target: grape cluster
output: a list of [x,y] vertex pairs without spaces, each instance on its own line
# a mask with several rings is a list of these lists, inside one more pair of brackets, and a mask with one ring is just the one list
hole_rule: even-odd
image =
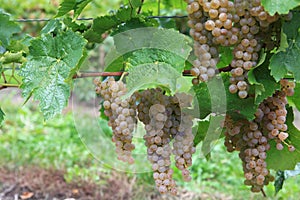
[[189,170],[186,169],[192,165],[192,154],[195,153],[195,149],[193,146],[194,135],[192,133],[192,124],[193,124],[191,116],[184,113],[182,115],[182,120],[179,127],[177,128],[177,132],[174,138],[173,147],[173,154],[175,155],[175,159],[176,163],[175,164],[178,169],[182,171],[182,175],[184,180],[188,182],[192,179],[191,178]]
[[[144,137],[146,145],[148,149],[148,160],[152,163],[153,175],[158,189],[162,194],[169,192],[173,194],[177,193],[175,181],[172,178],[173,171],[170,167],[171,162],[170,157],[172,152],[175,156],[175,166],[182,171],[183,179],[186,181],[190,181],[191,179],[189,170],[187,168],[192,165],[192,154],[195,153],[195,148],[193,145],[194,136],[192,132],[192,125],[193,127],[192,117],[185,111],[182,108],[191,106],[192,97],[182,93],[172,96],[164,95],[162,90],[158,89],[149,89],[137,94],[137,98],[139,99],[139,103],[137,106],[139,120],[145,124],[145,129],[147,133]],[[173,148],[170,146],[173,141]]]
[[265,160],[267,156],[266,151],[270,149],[269,141],[267,137],[263,133],[261,128],[259,124],[253,121],[247,121],[245,120],[234,123],[233,120],[227,117],[225,124],[226,129],[225,134],[225,141],[224,143],[230,153],[235,150],[239,152],[239,156],[243,164],[243,168],[245,179],[244,183],[251,186],[251,192],[260,192],[264,185],[268,185],[270,181],[273,181],[274,177],[272,176],[267,168],[267,164]]
[[234,121],[227,115],[224,123],[225,131],[225,139],[224,143],[228,152],[239,151],[239,156],[243,163],[243,168],[246,181],[244,183],[251,186],[251,192],[260,192],[264,185],[268,185],[274,178],[267,168],[267,164],[265,160],[267,156],[267,152],[271,147],[269,142],[274,139],[277,142],[276,147],[279,151],[283,149],[283,143],[288,145],[289,152],[295,151],[295,147],[292,145],[285,142],[288,137],[287,129],[288,129],[287,125],[285,124],[287,111],[286,108],[287,101],[286,97],[294,94],[295,83],[285,80],[281,80],[281,90],[276,92],[261,103],[255,114],[255,119],[251,121],[244,120]]
[[170,169],[171,162],[170,158],[172,150],[169,143],[170,139],[169,135],[165,134],[163,130],[164,124],[167,119],[165,106],[161,104],[155,104],[150,107],[149,111],[150,123],[145,125],[146,134],[144,137],[146,148],[147,146],[148,160],[152,163],[153,177],[155,181],[156,186],[161,194],[163,194],[169,191],[173,194],[177,194],[176,188],[176,184],[172,177],[173,171],[174,170]]
[[217,47],[213,42],[212,28],[215,26],[213,21],[205,23],[208,19],[208,13],[206,9],[205,11],[203,6],[204,2],[200,1],[189,0],[185,2],[188,2],[187,11],[189,15],[189,19],[188,24],[190,28],[190,34],[194,41],[194,52],[197,58],[193,63],[193,67],[190,73],[197,78],[193,79],[193,84],[198,84],[199,80],[205,82],[211,78],[215,76],[216,70],[216,66],[219,60],[219,55]]
[[239,43],[235,47],[233,51],[234,58],[231,63],[232,70],[231,71],[232,78],[231,79],[231,84],[229,87],[229,91],[232,93],[238,93],[239,98],[246,98],[248,95],[248,90],[247,75],[249,70],[257,65],[258,57],[259,59],[258,53],[261,49],[264,42],[263,37],[268,37],[270,30],[270,24],[278,20],[279,16],[277,15],[271,16],[266,12],[261,4],[260,0],[253,1],[251,0],[246,1],[236,0],[235,5],[237,15],[235,23],[237,24],[236,27],[240,30],[239,37]]
[[258,124],[254,122],[250,122],[248,128],[244,133],[242,137],[246,144],[240,151],[239,155],[243,162],[243,167],[245,178],[245,185],[251,185],[251,192],[260,192],[264,185],[268,185],[270,181],[273,181],[274,177],[272,176],[267,168],[267,164],[265,160],[267,156],[266,150],[267,152],[270,148],[267,137],[264,136]]
[[[286,80],[281,80],[280,82],[282,86],[281,91],[277,91],[272,97],[268,97],[261,105],[260,103],[259,109],[257,113],[258,119],[263,123],[265,128],[268,133],[268,139],[275,139],[276,143],[276,148],[281,151],[284,147],[282,143],[286,143],[285,141],[289,136],[287,132],[286,132],[288,128],[286,124],[285,125],[287,112],[286,107],[287,101],[286,97],[294,94],[294,90],[295,84],[294,82],[290,82]],[[294,151],[295,149],[293,145],[288,145],[289,151]]]
[[259,56],[258,52],[261,50],[263,44],[267,39],[271,39],[272,34],[265,34],[273,28],[269,25],[279,19],[278,15],[271,16],[264,10],[260,0],[235,0],[234,2],[227,0],[186,0],[187,4],[187,10],[189,17],[188,25],[190,28],[190,34],[194,41],[194,51],[197,58],[194,62],[190,73],[197,78],[193,78],[193,84],[197,84],[201,81],[207,81],[216,75],[216,66],[219,60],[218,46],[233,46],[233,59],[230,65],[232,68],[229,90],[232,94],[237,93],[240,98],[247,98],[249,87],[247,81],[248,71],[252,68],[256,66]]
[[135,144],[132,144],[133,132],[137,121],[136,117],[135,102],[135,98],[121,99],[127,92],[125,84],[121,81],[115,81],[112,77],[103,82],[95,81],[96,85],[97,85],[96,92],[104,99],[103,104],[104,109],[104,113],[109,119],[108,125],[112,127],[113,132],[113,136],[112,140],[115,144],[116,148],[116,152],[119,160],[133,164],[134,160],[131,153],[135,148]]

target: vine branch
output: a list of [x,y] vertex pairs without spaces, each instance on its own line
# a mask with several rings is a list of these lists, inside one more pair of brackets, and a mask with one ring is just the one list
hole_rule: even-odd
[[125,72],[80,72],[72,77],[74,78],[72,79],[85,78],[93,77],[106,76],[123,76],[121,75]]
[[[112,76],[120,76],[120,77],[125,75],[129,73],[127,72],[80,72],[76,74],[71,78],[75,79],[84,78],[101,77]],[[10,84],[6,82],[5,83],[6,79],[4,79],[4,83],[0,83],[0,90],[11,87],[16,88],[20,87],[20,84]],[[231,66],[229,66],[222,68],[218,69],[219,72],[228,72],[232,69]],[[184,70],[182,74],[184,76],[191,76],[191,71],[189,70]]]
[[[116,76],[120,77],[124,76],[128,74],[128,72],[124,72],[120,71],[121,72],[79,72],[72,77],[74,79],[84,78],[101,77],[112,76]],[[8,84],[4,74],[3,72],[2,75],[4,79],[4,83],[0,83],[0,90],[11,87],[18,88],[16,87],[20,87],[20,82],[17,80],[19,84]],[[229,66],[221,68],[216,70],[218,72],[229,72],[233,69],[229,64]],[[191,74],[191,70],[184,70],[182,74],[184,76],[192,76]],[[288,79],[290,78],[285,78]]]
[[[85,78],[93,77],[108,76],[122,76],[123,74],[128,72],[80,72],[72,77],[74,78],[72,79]],[[228,67],[221,68],[216,71],[220,72],[227,72],[231,71],[232,67],[230,66],[226,66]],[[184,70],[182,74],[184,75],[182,76],[191,76],[191,71],[189,70]]]

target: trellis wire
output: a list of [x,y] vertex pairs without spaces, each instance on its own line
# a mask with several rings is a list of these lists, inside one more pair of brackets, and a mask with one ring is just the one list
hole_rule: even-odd
[[[46,22],[51,20],[51,18],[39,18],[41,19],[37,18],[39,19],[17,19],[13,21],[23,23],[29,22],[27,23],[32,22]],[[146,18],[154,19],[152,18],[161,19],[170,19],[175,18],[173,19],[180,18],[186,18],[189,16],[185,15],[175,15],[173,16],[149,16]],[[75,20],[82,21],[91,21],[95,19],[96,18],[89,17],[87,18],[78,18]],[[64,19],[60,18],[56,18],[56,19],[61,21],[62,20]]]

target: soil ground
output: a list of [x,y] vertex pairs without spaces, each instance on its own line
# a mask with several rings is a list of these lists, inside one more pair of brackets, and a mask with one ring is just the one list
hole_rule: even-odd
[[[210,194],[204,193],[200,194],[192,193],[194,192],[181,191],[179,196],[175,197],[159,195],[155,189],[149,191],[149,188],[140,187],[137,189],[135,180],[129,178],[125,175],[114,173],[110,174],[105,180],[103,185],[98,185],[92,182],[82,181],[67,183],[64,178],[64,171],[31,167],[24,167],[17,170],[11,170],[4,168],[0,168],[0,200],[129,200],[133,199],[154,200],[158,199],[177,200],[200,200],[204,199],[225,200],[232,200],[233,198],[220,193]],[[137,196],[137,193],[144,195],[142,196]]]
[[118,184],[124,184],[125,180],[119,183],[117,179],[108,179],[105,185],[98,185],[84,181],[69,183],[66,182],[64,178],[64,171],[29,167],[17,170],[0,169],[0,200],[20,200],[18,199],[27,200],[42,200],[67,199],[69,200],[74,199],[78,200],[113,199],[128,199],[129,194]]

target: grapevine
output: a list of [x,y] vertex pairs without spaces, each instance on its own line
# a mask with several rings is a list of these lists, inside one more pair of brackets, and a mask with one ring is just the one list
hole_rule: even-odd
[[[39,103],[39,107],[46,121],[62,112],[69,100],[75,79],[93,77],[101,77],[94,81],[96,92],[100,99],[101,117],[110,126],[117,159],[131,165],[135,164],[137,147],[134,141],[136,127],[141,124],[144,129],[143,141],[146,149],[146,155],[157,190],[162,194],[170,193],[176,196],[180,191],[174,178],[174,170],[181,172],[183,182],[192,181],[191,167],[195,156],[202,153],[196,151],[196,145],[202,145],[202,152],[207,154],[210,149],[203,149],[210,145],[216,133],[218,138],[224,138],[224,144],[228,152],[238,152],[242,164],[245,185],[249,186],[252,192],[264,192],[264,186],[276,180],[272,171],[292,170],[300,160],[300,132],[293,124],[294,117],[293,110],[300,110],[299,95],[300,70],[299,69],[300,19],[299,3],[288,2],[284,6],[280,0],[184,0],[185,4],[171,8],[167,1],[158,1],[157,13],[145,11],[144,1],[130,0],[117,10],[101,16],[81,17],[82,11],[89,2],[77,1],[72,6],[65,0],[58,9],[57,15],[52,19],[15,19],[0,10],[0,26],[2,31],[0,35],[0,90],[12,87],[21,89],[26,102],[31,98]],[[107,52],[104,71],[81,71],[89,52],[106,39],[113,39],[113,49]],[[27,21],[48,22],[37,37],[28,37],[22,34],[22,30],[18,23]],[[174,8],[181,11],[173,16],[160,16],[162,7],[171,14]],[[0,107],[0,122],[5,121],[5,114]],[[221,124],[212,124],[215,118],[224,118]],[[172,29],[166,25],[166,20],[174,20]],[[282,163],[275,163],[277,158],[284,159]]]

